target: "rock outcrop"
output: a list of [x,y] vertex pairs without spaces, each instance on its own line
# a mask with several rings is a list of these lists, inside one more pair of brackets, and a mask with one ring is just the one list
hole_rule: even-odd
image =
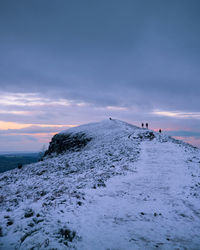
[[88,142],[91,141],[92,138],[91,137],[87,137],[85,133],[81,133],[64,133],[54,135],[49,145],[49,147],[47,151],[45,152],[44,156],[50,155],[53,153],[59,154],[63,153],[67,151],[78,151],[80,150],[87,145]]

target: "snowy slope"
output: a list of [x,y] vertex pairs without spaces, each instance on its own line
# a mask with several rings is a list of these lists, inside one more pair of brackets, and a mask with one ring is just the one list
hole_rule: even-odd
[[0,249],[79,249],[83,250],[108,249],[200,249],[200,150],[189,145],[173,139],[162,134],[153,133],[149,130],[139,128],[117,120],[108,120],[98,123],[85,125],[65,131],[61,134],[72,134],[83,133],[92,139],[86,146],[78,151],[71,151],[58,155],[53,154],[46,157],[44,161],[7,172],[0,175]]

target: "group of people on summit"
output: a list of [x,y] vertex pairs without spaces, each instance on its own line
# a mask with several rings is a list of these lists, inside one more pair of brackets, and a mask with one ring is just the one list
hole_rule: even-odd
[[[144,124],[143,122],[141,125],[143,129],[144,128]],[[146,129],[148,129],[148,123],[145,124],[146,125]],[[159,129],[159,133],[161,133],[161,129]]]
[[[146,128],[147,130],[148,128],[148,123],[145,124]],[[141,124],[142,128],[144,128],[144,123]],[[111,116],[110,118],[109,116],[109,120],[112,120]],[[161,129],[159,129],[159,133],[161,133]]]
[[[146,123],[146,127],[148,130],[148,123]],[[144,128],[144,123],[142,123],[142,128]]]

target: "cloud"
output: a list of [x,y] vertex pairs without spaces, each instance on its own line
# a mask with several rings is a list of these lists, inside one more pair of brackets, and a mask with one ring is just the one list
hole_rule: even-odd
[[[60,99],[47,98],[38,93],[14,93],[0,92],[1,97],[0,102],[1,105],[6,106],[30,106],[52,106],[56,105],[69,106],[73,105],[73,102],[69,100],[58,98]],[[82,106],[85,104],[83,103],[76,103],[76,105],[80,105]],[[15,113],[19,111],[14,111],[12,112]]]
[[6,110],[8,111],[2,110],[0,110],[0,114],[7,114],[22,115],[31,115],[31,112],[27,111],[22,111],[12,110],[10,111]]
[[[93,3],[87,1],[83,4],[80,0],[77,4],[64,1],[57,3],[51,1],[40,3],[39,9],[37,2],[29,1],[23,1],[19,4],[9,4],[4,1],[1,7],[1,37],[5,37],[1,44],[1,75],[0,84],[3,90],[10,92],[39,93],[44,95],[40,103],[50,105],[48,100],[55,98],[62,100],[74,100],[78,102],[84,102],[99,106],[141,106],[146,109],[159,108],[165,109],[197,111],[199,102],[198,92],[200,91],[199,81],[200,77],[198,55],[200,51],[199,32],[200,17],[198,12],[199,2],[194,0],[192,4],[187,1],[168,1],[164,3],[156,0],[151,2],[147,1],[128,1],[104,1]],[[35,101],[32,95],[33,101],[26,104],[31,106]],[[184,98],[187,93],[188,99]],[[37,19],[34,17],[37,12]],[[18,104],[22,103],[18,99]]]
[[182,119],[200,119],[200,112],[189,112],[173,111],[166,111],[156,110],[152,112],[152,114],[160,116],[172,117]]
[[49,127],[35,126],[31,126],[27,127],[19,129],[14,129],[0,130],[0,135],[5,135],[22,134],[41,134],[45,133],[49,134],[54,133],[58,133],[60,131],[65,130],[71,127],[72,126],[58,126],[60,127],[53,126]]
[[0,147],[1,151],[39,151],[40,147],[39,145],[38,147],[39,142],[37,138],[32,136],[26,135],[1,135],[0,133]]

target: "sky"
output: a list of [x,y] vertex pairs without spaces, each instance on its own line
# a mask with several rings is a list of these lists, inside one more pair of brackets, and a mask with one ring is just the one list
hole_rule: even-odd
[[42,149],[49,141],[54,134],[71,127],[86,123],[99,121],[113,117],[140,126],[141,122],[148,122],[150,128],[156,130],[160,128],[165,132],[200,147],[200,31],[200,0],[194,0],[83,0],[41,0],[0,0],[0,151],[37,151]]

